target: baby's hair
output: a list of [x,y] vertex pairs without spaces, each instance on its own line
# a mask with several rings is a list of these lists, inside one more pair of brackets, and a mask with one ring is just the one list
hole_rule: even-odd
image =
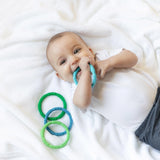
[[[73,32],[67,31],[63,32],[61,32],[56,34],[51,37],[48,43],[46,50],[46,55],[49,62],[50,62],[49,59],[48,53],[49,47],[51,44],[59,38],[60,38],[68,34],[72,34],[76,35],[88,48],[88,46],[82,38],[77,34]],[[53,66],[53,68],[54,68],[54,67]]]
[[62,37],[67,34],[73,34],[77,35],[80,39],[80,41],[81,39],[86,46],[87,46],[87,45],[81,37],[77,34],[73,32],[67,31],[63,31],[65,32],[61,32],[56,34],[51,37],[49,41],[47,46],[46,53],[48,52],[48,47],[49,49],[50,44],[59,38]]
[[68,31],[64,32],[58,33],[50,38],[48,45],[52,42],[59,38],[65,36],[63,35],[67,34],[71,32],[66,32]]
[[46,49],[46,55],[48,53],[48,49],[51,43],[58,39],[58,38],[62,37],[67,33],[69,32],[59,32],[61,33],[57,33],[57,34],[52,36],[49,41]]

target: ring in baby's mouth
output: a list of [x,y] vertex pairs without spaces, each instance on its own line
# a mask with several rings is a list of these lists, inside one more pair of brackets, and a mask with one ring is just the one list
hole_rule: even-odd
[[73,73],[73,79],[75,83],[79,83],[77,81],[77,78],[78,80],[81,74],[81,70],[80,67],[77,67]]
[[74,73],[75,71],[76,73],[76,78],[79,79],[81,72],[81,70],[79,66],[75,69]]

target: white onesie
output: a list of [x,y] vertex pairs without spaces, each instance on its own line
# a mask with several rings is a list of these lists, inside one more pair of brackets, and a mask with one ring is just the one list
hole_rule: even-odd
[[[153,104],[156,95],[157,87],[158,87],[156,82],[150,75],[135,68],[130,69],[115,69],[111,71],[106,74],[104,79],[98,80],[92,92],[92,97],[90,106],[88,108],[100,114],[109,120],[113,122],[121,127],[130,129],[131,130],[136,130],[143,121],[149,112]],[[105,51],[101,51],[97,53],[97,59],[101,60],[109,58],[109,52]],[[138,58],[140,56],[136,54]],[[113,51],[118,53],[118,51]]]

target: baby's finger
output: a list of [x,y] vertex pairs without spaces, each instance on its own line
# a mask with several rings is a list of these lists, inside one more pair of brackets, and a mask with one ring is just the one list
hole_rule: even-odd
[[81,70],[89,69],[89,62],[90,62],[87,58],[83,58],[83,60],[82,58],[79,64],[80,69],[81,67]]
[[101,72],[101,69],[97,68],[96,67],[96,72],[97,76],[100,76]]
[[101,70],[100,75],[101,79],[103,79],[105,75],[105,71],[103,70]]
[[97,69],[96,71],[97,79],[101,79],[101,69]]
[[90,60],[87,56],[84,60],[87,64],[90,64]]

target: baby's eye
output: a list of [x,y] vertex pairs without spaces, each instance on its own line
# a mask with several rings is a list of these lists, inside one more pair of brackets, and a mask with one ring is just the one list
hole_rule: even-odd
[[77,54],[81,49],[82,48],[78,48],[74,50],[74,54]]
[[60,65],[64,64],[66,62],[65,58],[64,60],[60,61]]

